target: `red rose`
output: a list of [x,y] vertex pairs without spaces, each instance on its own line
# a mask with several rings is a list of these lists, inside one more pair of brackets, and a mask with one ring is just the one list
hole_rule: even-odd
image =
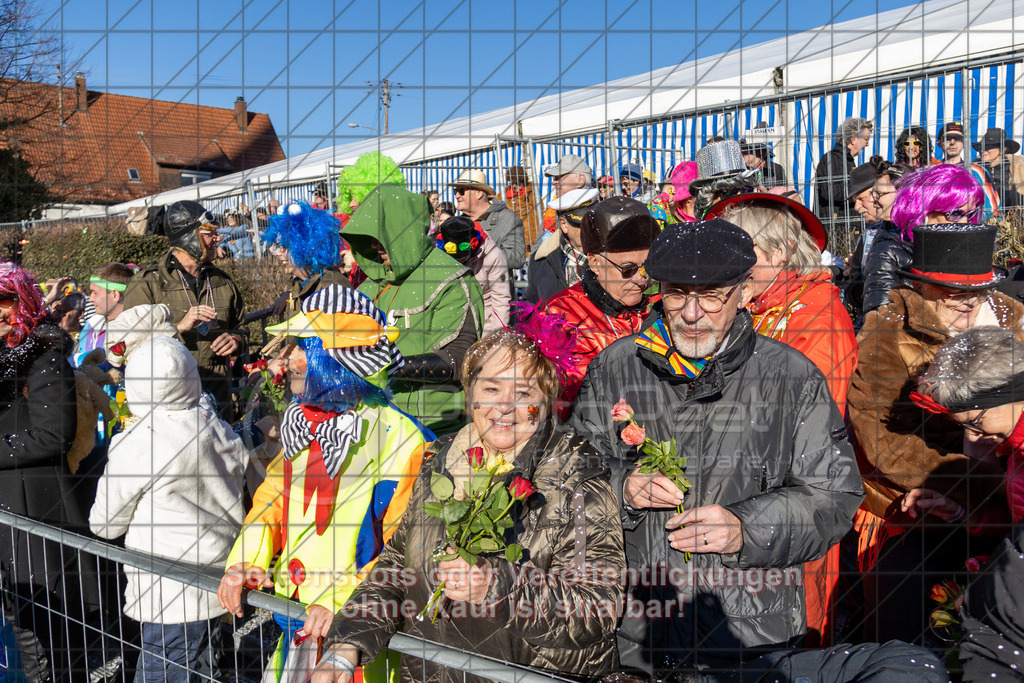
[[634,423],[631,423],[622,430],[621,437],[622,441],[628,445],[633,446],[640,446],[646,441],[645,429],[640,427]]
[[482,467],[484,463],[484,453],[482,447],[474,447],[467,450],[467,458],[470,464],[474,469],[478,469]]
[[120,341],[110,347],[110,351],[114,354],[120,356],[124,354],[126,349],[126,344],[124,341]]
[[281,371],[272,378],[272,383],[277,384],[281,382],[285,377],[286,374],[285,371]]
[[524,499],[536,492],[530,481],[520,476],[516,476],[510,485],[509,490],[513,498],[513,499],[520,500]]

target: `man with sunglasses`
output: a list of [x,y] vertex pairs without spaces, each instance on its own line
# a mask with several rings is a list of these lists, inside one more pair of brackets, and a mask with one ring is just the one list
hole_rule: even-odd
[[217,401],[221,417],[230,422],[233,414],[230,357],[239,354],[245,348],[247,333],[242,329],[244,305],[240,290],[228,274],[212,263],[220,237],[218,233],[219,223],[200,203],[182,200],[169,206],[164,215],[164,230],[170,242],[170,249],[153,265],[143,269],[133,277],[124,293],[124,309],[143,304],[166,304],[171,310],[174,323],[184,343],[197,362],[203,388],[211,393]]
[[505,255],[509,268],[514,270],[522,267],[526,260],[525,228],[519,216],[507,206],[503,200],[495,198],[495,190],[488,184],[484,172],[476,170],[468,170],[462,172],[454,183],[449,184],[454,190],[457,207],[461,214],[478,223]]
[[[696,667],[728,672],[757,656],[760,646],[798,643],[806,630],[802,563],[822,557],[847,531],[864,493],[843,422],[823,375],[801,352],[757,334],[745,306],[752,297],[747,280],[757,261],[752,238],[737,226],[717,218],[708,221],[668,225],[652,243],[644,267],[659,285],[662,299],[639,333],[617,340],[591,362],[573,409],[571,424],[603,453],[620,500],[630,580],[618,643],[621,665],[668,678],[671,672]],[[631,420],[645,429],[646,441],[661,445],[689,479],[688,490],[660,472],[644,473],[636,464],[639,453],[623,439],[631,437],[610,413],[620,399],[632,409]],[[789,579],[768,580],[777,571]]]
[[640,201],[616,195],[597,204],[584,213],[579,231],[582,249],[588,261],[580,282],[560,292],[541,305],[547,313],[564,316],[567,323],[578,330],[578,343],[573,355],[576,363],[563,385],[556,410],[561,418],[567,418],[589,363],[601,351],[621,337],[638,333],[647,314],[649,301],[646,292],[649,279],[643,267],[652,241],[660,231],[658,223]]
[[951,122],[944,125],[940,131],[938,137],[938,144],[943,151],[943,157],[942,164],[964,165],[964,161],[963,157],[964,145],[963,125],[959,122]]

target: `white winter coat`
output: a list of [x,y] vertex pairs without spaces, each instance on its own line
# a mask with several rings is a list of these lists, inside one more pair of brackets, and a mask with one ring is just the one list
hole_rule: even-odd
[[[125,534],[125,547],[176,561],[185,566],[210,565],[220,570],[243,521],[242,493],[248,454],[240,438],[213,412],[199,404],[201,392],[196,362],[185,346],[172,337],[156,337],[143,342],[132,355],[125,374],[126,400],[133,414],[141,419],[111,441],[108,460],[90,515],[90,528],[99,536],[112,539]],[[127,566],[124,614],[140,622],[180,623],[214,618],[224,613],[215,594]]]

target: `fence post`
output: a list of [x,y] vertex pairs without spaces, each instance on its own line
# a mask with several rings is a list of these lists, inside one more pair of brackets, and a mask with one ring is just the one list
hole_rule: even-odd
[[[619,119],[615,119],[607,122],[607,145],[609,152],[609,158],[612,170],[614,174],[619,165],[617,139],[618,125]],[[617,182],[613,183],[614,195],[621,194],[620,184]]]
[[504,181],[504,165],[502,155],[502,146],[500,138],[498,134],[494,134],[494,140],[495,160],[497,175],[495,189],[502,186]]
[[521,143],[523,151],[524,167],[529,169],[530,173],[528,178],[534,185],[534,209],[537,215],[539,229],[543,232],[543,222],[545,203],[542,193],[541,177],[534,165],[535,161],[533,151],[534,142],[532,138],[528,137]]
[[965,169],[969,171],[972,163],[970,148],[971,150],[972,119],[971,102],[972,84],[971,67],[965,66],[962,71],[962,120],[966,125],[967,130],[964,133],[964,140],[963,161]]
[[244,186],[250,209],[250,226],[253,230],[253,237],[256,259],[260,261],[262,252],[261,245],[261,232],[257,224],[256,215],[257,208],[255,191],[253,183],[251,179],[246,179]]

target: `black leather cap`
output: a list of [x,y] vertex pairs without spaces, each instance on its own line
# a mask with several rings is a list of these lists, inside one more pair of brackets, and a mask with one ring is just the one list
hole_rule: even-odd
[[660,231],[660,226],[650,213],[644,204],[634,199],[620,196],[614,196],[599,202],[586,212],[581,223],[581,242],[584,253],[622,252],[648,249]]
[[180,201],[167,206],[164,217],[164,227],[171,246],[180,248],[197,260],[202,260],[205,255],[205,247],[197,232],[200,227],[208,224],[214,227],[220,227],[219,221],[198,202],[190,201]]

